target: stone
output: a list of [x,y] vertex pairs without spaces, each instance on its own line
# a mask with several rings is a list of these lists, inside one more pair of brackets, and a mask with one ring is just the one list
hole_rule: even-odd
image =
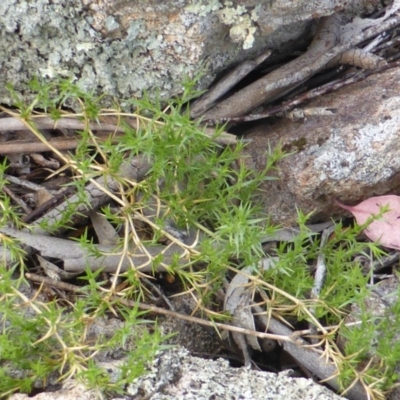
[[278,400],[282,399],[301,400],[338,400],[343,398],[335,394],[328,389],[314,382],[310,379],[300,378],[291,378],[288,371],[277,374],[261,371],[257,371],[246,368],[230,368],[228,361],[222,359],[210,360],[189,356],[186,350],[182,348],[177,348],[170,351],[162,353],[155,361],[148,374],[135,380],[129,387],[127,393],[135,397],[139,394],[145,398],[153,400],[207,400],[211,398],[216,400],[231,399],[261,400],[270,399]]
[[244,153],[244,159],[248,166],[259,170],[265,167],[267,148],[280,144],[289,155],[278,163],[278,169],[271,173],[277,180],[264,182],[261,186],[261,199],[264,211],[270,216],[273,222],[289,226],[296,223],[297,208],[306,214],[313,213],[310,221],[323,221],[349,214],[335,204],[335,198],[348,205],[356,204],[372,196],[400,193],[400,160],[398,156],[400,149],[399,135],[400,131],[400,69],[396,68],[380,74],[373,75],[362,81],[308,102],[305,108],[323,107],[335,110],[332,116],[315,116],[296,122],[288,119],[278,118],[257,124],[242,132],[250,142]]
[[[277,374],[260,371],[256,371],[245,368],[232,368],[226,360],[219,359],[214,361],[190,356],[184,348],[178,347],[159,354],[150,367],[148,373],[128,384],[127,393],[118,397],[108,397],[114,399],[122,399],[177,400],[207,400],[211,399],[220,400],[230,399],[259,400],[271,399],[278,400],[346,400],[325,387],[316,383],[311,379],[289,377],[289,371]],[[48,393],[44,392],[32,397],[21,394],[16,394],[10,397],[11,400],[18,400],[33,399],[37,400],[58,399],[74,399],[78,398],[90,400],[98,398],[98,394],[93,390],[89,390],[72,379],[63,384],[62,388],[58,391]],[[104,365],[109,371],[119,368],[114,362],[108,366]]]
[[[268,49],[289,53],[307,45],[307,38],[312,33],[307,20],[331,14],[347,6],[345,0],[313,1],[311,6],[309,1],[268,0],[256,1],[180,0],[155,1],[99,0],[50,1],[46,0],[3,0],[0,5],[0,69],[0,103],[12,104],[14,100],[4,85],[11,83],[17,93],[27,102],[33,99],[27,84],[34,77],[47,81],[56,78],[69,78],[86,91],[111,96],[102,98],[100,105],[112,106],[112,96],[123,102],[122,106],[128,107],[132,98],[141,97],[145,91],[152,99],[159,95],[163,100],[183,93],[183,81],[185,77],[193,78],[203,74],[197,88],[204,90],[221,71],[244,60],[253,58]],[[358,0],[352,12],[357,13],[378,5],[378,0]]]

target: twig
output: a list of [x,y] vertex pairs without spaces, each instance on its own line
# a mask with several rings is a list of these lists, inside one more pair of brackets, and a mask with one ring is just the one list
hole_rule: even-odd
[[[91,179],[89,184],[85,188],[87,199],[87,203],[82,203],[77,195],[73,195],[57,206],[35,221],[37,225],[30,231],[37,233],[45,233],[39,226],[40,222],[45,222],[50,226],[55,225],[62,217],[64,211],[69,209],[73,203],[76,208],[74,214],[71,218],[71,225],[75,223],[87,215],[88,211],[96,209],[114,197],[113,192],[120,190],[120,184],[116,179],[108,177],[102,177],[95,179]],[[151,167],[151,162],[144,156],[137,156],[130,160],[122,163],[119,170],[119,178],[128,180],[133,182],[142,180]],[[119,199],[117,198],[118,202],[120,203]]]
[[[248,329],[240,328],[231,325],[210,321],[164,309],[159,307],[148,305],[140,302],[124,299],[116,295],[111,296],[111,300],[131,308],[137,307],[142,310],[148,311],[155,314],[164,315],[199,324],[201,325],[244,334],[249,335],[263,339],[271,339],[282,342],[291,342],[294,340],[290,336],[272,334],[254,331]],[[26,278],[38,283],[43,283],[64,290],[72,291],[76,293],[83,292],[84,288],[78,286],[57,281],[31,273],[25,273]]]
[[67,291],[75,293],[77,293],[82,290],[82,288],[78,286],[61,281],[59,281],[49,278],[41,276],[37,274],[31,273],[26,273],[25,275],[27,279],[31,280],[30,281],[42,284],[45,284],[58,289]]
[[32,210],[23,217],[22,220],[25,224],[31,222],[45,214],[48,210],[60,204],[68,198],[68,196],[72,195],[75,191],[73,187],[69,187],[64,190],[56,194],[50,199],[42,204],[34,210]]
[[373,262],[373,266],[372,266],[374,273],[376,273],[389,266],[394,264],[394,263],[399,261],[400,257],[400,252],[396,251],[394,253],[377,260]]
[[172,303],[159,287],[155,284],[149,279],[144,277],[142,280],[145,284],[149,286],[151,291],[153,291],[158,295],[169,308],[170,310],[175,311],[176,311],[174,306]]
[[220,98],[231,89],[231,88],[252,71],[268,57],[269,57],[272,52],[268,50],[254,60],[247,60],[237,66],[225,76],[205,94],[191,104],[190,109],[190,114],[191,118],[195,118],[199,116],[207,110]]
[[[297,86],[316,73],[328,64],[330,60],[348,50],[361,42],[396,26],[400,23],[400,17],[398,16],[385,20],[379,24],[377,19],[372,26],[342,42],[338,43],[338,16],[331,16],[325,20],[308,51],[298,58],[255,82],[220,103],[204,115],[204,122],[214,124],[228,122],[249,112],[266,101],[271,101],[284,92]],[[398,6],[396,5],[393,9],[387,12],[390,16]]]
[[237,123],[248,122],[263,119],[287,112],[293,109],[300,104],[312,99],[333,91],[348,85],[361,81],[374,74],[380,73],[390,69],[400,67],[400,61],[396,61],[375,69],[356,73],[353,72],[341,79],[326,84],[307,92],[297,96],[281,105],[270,107],[260,113],[247,115],[247,116],[231,118],[225,118],[212,122],[223,123]]
[[25,189],[35,192],[42,189],[42,186],[29,181],[24,179],[21,179],[12,175],[4,174],[4,178],[9,182],[13,184],[17,185]]
[[[343,326],[350,327],[362,324],[365,321],[354,321],[356,322],[345,323],[336,325],[332,325],[323,327],[325,331],[333,331]],[[301,336],[305,336],[313,334],[314,336],[313,329],[306,329],[304,330],[297,330],[293,332],[294,335]],[[321,329],[315,326],[315,330],[318,331]]]
[[[59,129],[82,130],[89,129],[93,131],[104,131],[113,132],[116,138],[120,137],[116,133],[124,133],[125,129],[119,125],[121,116],[127,117],[127,123],[135,129],[138,129],[139,124],[133,119],[131,114],[101,113],[99,119],[107,117],[116,119],[116,124],[103,123],[83,122],[78,119],[79,113],[73,117],[69,116],[64,116],[56,121],[47,116],[37,115],[31,115],[29,121],[34,123],[37,129]],[[48,151],[50,147],[39,141],[33,143],[29,142],[22,142],[26,147],[23,151],[21,148],[21,142],[15,145],[7,143],[2,143],[0,154],[5,154],[25,152],[27,153],[34,152]],[[32,131],[26,121],[17,116],[0,118],[0,132],[22,130]],[[223,145],[234,144],[237,142],[236,136],[226,132],[221,132],[219,136],[215,138],[215,129],[207,128],[203,131],[209,138],[214,138],[216,143]],[[54,138],[48,143],[56,142],[54,147],[59,150],[68,150],[76,148],[78,141],[74,138]],[[0,109],[9,114],[18,115],[13,113],[0,105]],[[104,137],[108,138],[110,135],[98,134],[97,137]],[[163,122],[157,121],[158,125],[162,126]]]
[[[75,149],[78,146],[80,139],[75,137],[54,137],[46,143],[41,142],[37,139],[27,140],[12,141],[1,144],[0,150],[0,154],[6,155],[7,154],[19,154],[49,151],[49,145],[60,151],[69,150]],[[111,139],[109,134],[102,134],[98,134],[96,140],[100,142],[112,139],[110,140],[116,144],[123,136],[122,134],[113,135]],[[91,139],[88,140],[92,143]]]
[[[55,120],[49,117],[33,117],[31,120],[35,123],[38,129],[60,129],[83,130],[88,128],[96,131],[100,131],[123,132],[123,128],[112,124],[85,123],[75,118],[60,118],[59,120]],[[19,117],[8,117],[6,118],[0,118],[0,132],[11,131],[29,130]]]
[[31,213],[32,211],[30,207],[21,199],[12,192],[7,186],[3,186],[2,189],[9,197],[25,211],[25,213]]
[[[320,247],[318,256],[317,261],[317,265],[314,278],[314,284],[311,290],[311,299],[315,300],[319,299],[319,295],[326,276],[326,271],[325,256],[323,252],[323,249],[329,237],[336,227],[334,226],[331,227],[324,230],[321,236]],[[310,330],[313,335],[317,333],[316,328],[314,324],[310,324]],[[311,306],[310,310],[315,317],[315,306]],[[318,341],[315,339],[310,340],[315,344]]]

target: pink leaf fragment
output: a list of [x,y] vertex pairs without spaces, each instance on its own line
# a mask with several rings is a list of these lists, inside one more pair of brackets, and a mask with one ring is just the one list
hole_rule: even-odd
[[[348,206],[336,200],[334,201],[341,207],[347,210],[353,214],[358,224],[361,225],[365,224],[372,216],[382,215],[369,224],[368,228],[364,230],[366,236],[373,241],[377,241],[382,245],[389,248],[400,250],[400,196],[388,195],[386,196],[379,196],[370,198],[362,202],[355,206]],[[385,207],[388,211],[382,213],[382,208]]]

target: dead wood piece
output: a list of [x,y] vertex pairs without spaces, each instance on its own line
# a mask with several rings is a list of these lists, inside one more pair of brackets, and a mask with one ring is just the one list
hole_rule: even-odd
[[[266,109],[258,113],[253,113],[242,117],[230,118],[225,119],[231,123],[249,122],[268,118],[275,115],[288,117],[294,120],[297,118],[296,113],[300,113],[305,116],[297,119],[305,119],[307,115],[306,111],[299,111],[295,107],[309,100],[316,98],[344,87],[364,80],[369,76],[383,72],[390,69],[397,68],[400,66],[400,61],[394,61],[371,70],[359,72],[351,72],[340,79],[326,84],[302,94],[299,95],[277,106],[264,108]],[[323,108],[334,113],[336,109],[332,108],[322,107]],[[325,115],[329,115],[327,112]]]
[[[32,211],[23,217],[22,220],[25,223],[31,222],[41,216],[51,208],[56,206],[65,201],[70,195],[74,193],[74,189],[70,187],[56,194],[44,202],[39,205]],[[38,190],[37,189],[37,193],[44,189],[42,188]]]
[[329,68],[338,64],[344,64],[356,66],[360,68],[366,69],[370,69],[377,68],[383,66],[387,64],[386,60],[381,57],[365,51],[365,50],[357,48],[348,50],[333,59],[327,66]]
[[[23,245],[28,246],[38,252],[43,257],[47,257],[56,258],[63,261],[65,272],[83,273],[89,267],[93,272],[101,269],[107,272],[113,273],[118,270],[124,272],[133,268],[143,272],[153,272],[151,271],[163,272],[168,271],[168,267],[176,262],[177,253],[181,258],[178,263],[182,266],[186,265],[188,261],[183,258],[187,255],[182,248],[176,245],[164,246],[159,245],[143,248],[134,247],[125,255],[115,252],[115,246],[99,245],[94,245],[95,254],[89,250],[84,248],[78,243],[71,240],[57,238],[36,234],[19,231],[15,229],[4,227],[0,229],[0,233],[13,237],[20,241]],[[159,259],[162,255],[162,259],[157,265],[153,265],[153,259]],[[4,249],[0,247],[0,252]]]
[[21,179],[12,175],[4,174],[4,178],[9,182],[16,185],[20,186],[28,190],[36,192],[42,188],[42,186],[29,181],[24,179]]
[[[281,342],[285,351],[289,353],[298,363],[308,369],[313,374],[333,388],[338,391],[340,391],[340,387],[336,377],[334,377],[337,371],[336,366],[332,363],[327,363],[320,353],[312,349],[309,343],[299,337],[298,340]],[[253,308],[261,322],[267,327],[269,331],[275,334],[289,337],[293,337],[293,331],[278,321],[274,318],[267,318],[264,313],[266,312],[259,306],[254,306]],[[346,396],[351,400],[368,400],[369,398],[364,388],[360,382],[358,382],[346,392]]]
[[[6,155],[7,154],[26,154],[42,152],[49,151],[49,146],[45,143],[41,142],[35,138],[28,140],[18,140],[2,143],[0,147],[0,154]],[[76,149],[79,143],[79,139],[74,137],[67,138],[61,137],[55,137],[47,141],[49,144],[56,149],[62,151]],[[96,136],[96,141],[100,142],[111,139],[109,134],[100,134]],[[123,136],[120,134],[118,135],[113,135],[111,141],[118,144],[118,140]]]
[[296,59],[253,83],[220,103],[204,115],[204,121],[223,122],[225,118],[237,117],[249,112],[266,101],[271,101],[289,90],[291,90],[323,68],[333,59],[356,45],[362,41],[394,27],[400,23],[400,17],[396,16],[385,20],[389,16],[400,6],[396,4],[378,21],[372,20],[368,29],[363,30],[359,28],[347,41],[340,42],[340,17],[336,15],[324,18],[314,39],[307,52]]
[[249,61],[247,60],[236,67],[228,74],[225,76],[205,94],[191,104],[190,109],[190,115],[193,119],[203,114],[207,110],[220,98],[252,71],[268,57],[271,53],[271,51],[267,51],[258,57],[253,61]]
[[[250,306],[253,296],[251,288],[245,286],[250,282],[248,276],[243,274],[237,273],[229,284],[226,291],[224,302],[224,311],[228,311],[233,317],[232,324],[255,331],[255,323]],[[239,333],[233,332],[232,337],[243,353],[245,363],[246,367],[251,365],[251,358],[247,347],[250,345],[254,350],[262,351],[256,337],[250,336],[246,336]]]
[[32,211],[30,208],[21,198],[14,194],[12,190],[11,190],[6,186],[5,185],[2,189],[7,195],[27,213],[31,213]]
[[71,279],[79,275],[79,271],[78,273],[71,273],[64,271],[64,270],[53,263],[37,254],[36,257],[38,261],[40,266],[48,277],[56,281],[60,281],[63,280],[63,281]]
[[288,89],[292,89],[299,84],[326,65],[329,61],[340,53],[332,54],[331,49],[336,45],[338,40],[341,20],[340,15],[336,14],[330,17],[324,18],[314,39],[307,52],[301,56],[253,83],[227,99],[220,103],[204,115],[204,120],[217,120],[221,118],[232,117],[236,117],[245,114],[268,100],[272,101]]
[[119,237],[118,234],[110,222],[106,218],[105,216],[96,212],[91,210],[88,215],[89,216],[96,234],[99,241],[99,244],[104,245],[116,245]]
[[[64,129],[83,130],[88,128],[94,131],[124,132],[122,128],[113,124],[100,124],[92,122],[86,123],[76,118],[61,118],[56,121],[49,117],[34,117],[30,120],[35,124],[38,129]],[[27,126],[20,118],[14,117],[10,117],[6,118],[0,118],[0,132],[13,131],[28,130]]]
[[[49,117],[34,117],[30,120],[35,124],[38,129],[60,129],[83,130],[88,128],[95,131],[100,131],[123,132],[123,128],[120,127],[113,124],[102,124],[90,122],[91,123],[86,123],[76,118],[61,118],[56,121]],[[20,118],[14,117],[9,117],[5,118],[0,118],[0,132],[25,130],[30,130],[27,126]]]
[[[124,133],[124,128],[120,126],[120,119],[116,116],[107,116],[106,120],[114,123],[85,123],[75,118],[62,118],[56,121],[48,117],[34,117],[29,121],[34,123],[37,129],[60,129],[83,130],[88,128],[97,132],[96,137],[96,141],[110,140],[110,132],[112,132],[111,141],[117,143]],[[49,151],[49,147],[46,143],[42,142],[33,135],[32,139],[3,142],[0,147],[0,154],[20,154]],[[29,127],[22,119],[15,117],[0,118],[0,135],[3,130],[3,132],[20,130],[25,131],[30,131]],[[71,150],[76,148],[79,143],[79,138],[75,137],[55,137],[47,141],[57,150]],[[224,145],[235,144],[237,140],[236,136],[226,132],[222,132],[216,137],[215,130],[210,128],[205,128],[203,133],[207,136],[214,139],[217,144]],[[136,119],[128,117],[126,121],[132,128],[137,129],[139,125]],[[100,120],[106,117],[99,116]],[[100,131],[108,131],[104,134]]]

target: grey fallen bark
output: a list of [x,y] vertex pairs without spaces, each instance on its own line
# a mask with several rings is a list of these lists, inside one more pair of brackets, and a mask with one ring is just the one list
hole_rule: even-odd
[[[63,261],[65,271],[70,272],[83,272],[87,267],[94,271],[102,269],[106,272],[116,272],[120,264],[120,271],[124,272],[133,267],[143,272],[150,272],[154,270],[161,272],[167,271],[169,265],[173,264],[176,254],[183,256],[184,254],[182,248],[176,245],[166,246],[157,245],[153,246],[147,246],[145,252],[138,247],[132,249],[125,258],[116,252],[115,246],[103,245],[93,245],[94,252],[82,247],[79,243],[71,240],[57,238],[39,234],[24,232],[11,228],[1,227],[0,233],[10,236],[18,240],[24,245],[36,250],[43,257],[57,258]],[[161,263],[154,268],[151,260],[158,258],[162,253],[163,259]],[[179,264],[184,265],[187,261],[182,260]],[[2,248],[0,248],[1,255]]]
[[[331,363],[326,363],[323,357],[316,351],[309,347],[310,343],[300,338],[295,342],[288,342],[286,341],[282,343],[283,348],[301,365],[302,365],[310,371],[321,380],[325,380],[327,384],[339,392],[340,388],[337,378],[332,376],[337,372],[337,368]],[[252,307],[258,315],[257,316],[264,325],[271,332],[278,335],[288,336],[292,337],[293,331],[278,321],[274,318],[268,318],[262,314],[266,311],[258,306]],[[364,388],[360,382],[357,382],[353,387],[346,392],[346,397],[351,400],[368,400],[369,398]]]
[[116,230],[103,214],[100,214],[95,211],[91,210],[89,213],[89,217],[94,229],[100,245],[106,245],[111,245],[109,246],[116,245],[118,242],[119,236]]
[[[267,317],[263,308],[252,303],[253,292],[251,287],[248,286],[252,268],[248,268],[243,270],[234,277],[227,288],[224,301],[224,310],[229,312],[233,317],[232,325],[255,331],[255,318],[270,332],[285,337],[294,338],[293,331],[289,328],[272,317]],[[331,362],[327,362],[325,358],[321,356],[321,353],[310,347],[311,343],[299,337],[291,341],[283,341],[281,344],[286,352],[287,352],[301,365],[321,380],[325,381],[328,385],[338,391],[341,389],[338,380],[334,376],[337,372],[337,367]],[[261,351],[259,343],[256,337],[237,332],[231,332],[232,336],[244,354],[245,364],[249,367],[251,360],[247,347],[249,345],[255,349]],[[367,400],[368,396],[362,384],[358,381],[353,387],[346,392],[346,396],[351,400]],[[264,260],[260,268],[264,270],[273,268],[277,259],[272,257]],[[330,233],[331,229],[325,230],[325,238]]]
[[[239,273],[234,276],[226,289],[224,301],[224,311],[227,311],[232,317],[231,323],[236,326],[255,331],[255,319],[249,306],[251,304],[253,297],[253,291],[245,286],[249,283],[249,279],[244,273]],[[262,350],[256,337],[235,332],[231,332],[232,337],[241,350],[243,355],[245,366],[251,367],[251,357],[247,348],[248,345],[261,352]],[[251,275],[250,271],[245,269],[244,272]]]
[[[326,278],[327,270],[325,256],[323,250],[330,236],[334,231],[335,227],[333,226],[323,231],[319,245],[319,249],[316,268],[314,275],[314,282],[313,286],[311,290],[311,299],[315,300],[319,299],[320,294]],[[313,324],[309,323],[309,327],[312,334],[317,334],[317,330]],[[315,317],[316,311],[316,307],[312,306],[310,309],[311,314]],[[316,344],[318,343],[318,339],[316,338],[311,339],[311,343]]]
[[[0,233],[13,237],[19,240],[21,244],[28,247],[29,251],[34,250],[38,252],[43,257],[57,258],[63,261],[64,271],[78,273],[82,272],[87,268],[95,271],[102,269],[106,272],[114,273],[118,270],[124,272],[132,268],[134,268],[142,272],[163,272],[168,271],[170,266],[176,264],[183,267],[189,263],[190,253],[178,244],[172,244],[167,246],[159,245],[148,246],[150,245],[131,246],[126,256],[117,253],[115,245],[92,245],[93,251],[83,248],[81,244],[71,240],[52,237],[38,233],[35,231],[31,233],[17,230],[12,228],[2,227]],[[265,241],[287,240],[288,235],[285,229],[277,231],[275,235],[268,236]],[[0,257],[6,260],[7,264],[11,264],[11,255],[8,250],[0,246]],[[184,238],[186,242],[192,239],[197,240],[197,235],[189,235]],[[290,231],[290,238],[293,239],[294,227]],[[325,224],[317,224],[315,229],[319,229]],[[154,264],[153,259],[160,260],[160,263]],[[223,246],[222,242],[217,246]],[[194,250],[200,249],[195,246]],[[192,243],[186,243],[188,245]]]
[[[88,202],[83,204],[77,195],[73,195],[57,206],[49,211],[43,216],[35,220],[36,224],[43,222],[47,223],[50,228],[56,224],[61,220],[63,212],[74,204],[77,205],[69,222],[72,224],[80,220],[92,210],[94,210],[109,201],[109,196],[92,182],[85,187]],[[122,163],[120,170],[120,176],[130,180],[140,181],[147,174],[151,167],[149,160],[143,156],[136,156],[132,160]],[[100,177],[96,181],[97,185],[106,187],[111,191],[118,190],[119,186],[117,180]],[[15,259],[10,251],[2,246],[0,246],[0,255],[7,266],[15,263]],[[30,227],[31,234],[42,235],[47,233],[38,225]],[[69,244],[60,241],[58,245],[63,244],[64,247],[69,248]],[[55,250],[58,246],[50,246]],[[76,251],[76,246],[72,248]],[[40,246],[40,242],[36,242]],[[28,241],[28,236],[24,236],[26,237]]]

